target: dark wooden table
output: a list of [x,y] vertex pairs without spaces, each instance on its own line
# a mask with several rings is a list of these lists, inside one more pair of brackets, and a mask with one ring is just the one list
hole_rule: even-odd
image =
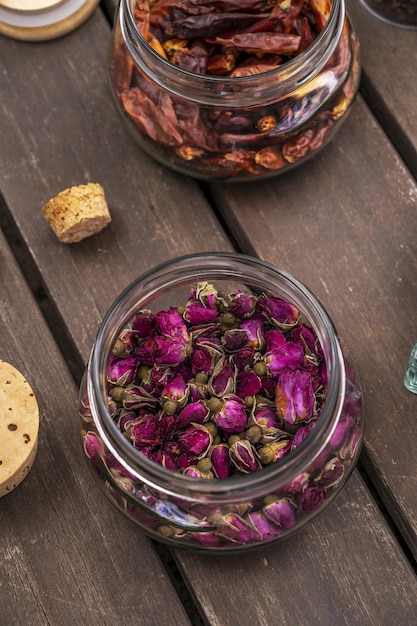
[[[39,451],[33,469],[20,487],[0,500],[0,625],[134,625],[209,624],[215,626],[342,624],[388,626],[417,624],[417,397],[403,388],[403,375],[417,331],[417,32],[387,26],[367,13],[356,0],[349,1],[349,10],[362,45],[363,75],[361,90],[350,116],[332,143],[309,163],[279,178],[242,185],[204,185],[166,170],[140,151],[120,122],[109,93],[106,68],[114,2],[103,3],[80,29],[58,40],[41,43],[23,43],[0,36],[0,225],[0,357],[24,372],[36,393],[41,414]],[[220,557],[173,551],[154,543],[109,504],[87,471],[78,436],[77,387],[101,318],[117,294],[135,277],[155,264],[181,254],[207,250],[235,250],[260,256],[292,272],[317,294],[333,318],[361,374],[366,401],[366,438],[359,466],[334,504],[314,523],[292,539],[265,550],[243,555]],[[103,184],[114,221],[99,235],[69,247],[58,242],[40,214],[43,204],[63,189],[90,181]]]

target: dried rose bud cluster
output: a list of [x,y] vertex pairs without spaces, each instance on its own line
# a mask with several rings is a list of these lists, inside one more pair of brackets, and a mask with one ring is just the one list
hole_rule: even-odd
[[326,367],[320,344],[313,329],[301,321],[300,313],[293,304],[276,297],[243,293],[219,294],[213,285],[203,282],[197,285],[183,308],[172,308],[154,313],[147,310],[140,311],[116,341],[108,364],[107,375],[110,412],[122,432],[142,454],[169,469],[197,478],[222,478],[257,471],[285,457],[304,440],[318,419],[326,396]]

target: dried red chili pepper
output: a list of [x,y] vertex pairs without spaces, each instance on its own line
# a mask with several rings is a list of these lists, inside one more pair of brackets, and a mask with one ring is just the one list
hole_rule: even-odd
[[176,20],[166,29],[166,34],[172,37],[188,38],[197,37],[204,37],[208,38],[217,36],[220,33],[243,28],[247,25],[259,19],[263,19],[263,15],[232,13],[209,13],[201,15],[188,17],[182,20]]
[[275,6],[275,14],[280,17],[283,28],[283,33],[290,33],[292,30],[296,19],[299,15],[302,9],[304,4],[304,0],[293,0],[289,4],[284,2]]
[[225,76],[230,75],[234,68],[235,67],[236,59],[234,54],[230,52],[223,53],[225,54],[212,55],[209,59],[207,65],[207,73],[212,75]]
[[298,49],[300,41],[300,35],[269,32],[261,32],[259,33],[244,33],[233,35],[227,38],[223,37],[216,37],[216,43],[226,47],[239,49],[257,53],[258,52],[282,55],[294,54]]
[[310,149],[310,145],[315,133],[314,129],[311,128],[297,135],[297,136],[289,140],[284,144],[282,149],[282,153],[285,159],[290,162],[293,163],[305,157]]
[[299,47],[297,51],[297,55],[302,53],[314,40],[314,38],[308,19],[304,17],[300,20],[299,24],[300,40]]
[[270,0],[188,0],[188,4],[192,5],[210,7],[219,11],[266,11],[270,8],[271,4]]
[[232,77],[239,77],[255,75],[263,73],[272,70],[280,65],[282,61],[282,57],[276,56],[272,59],[255,62],[251,59],[245,61],[233,70],[230,75]]
[[255,155],[255,159],[256,163],[268,169],[275,170],[280,169],[285,166],[286,163],[282,155],[280,147],[267,147],[260,151]]
[[151,99],[137,88],[133,88],[122,93],[121,98],[125,109],[139,129],[156,141],[171,146],[177,146],[182,144],[183,140],[181,135],[178,130],[178,124],[176,124],[175,115],[172,108],[172,103],[169,107],[169,96],[165,97],[165,102],[161,102],[161,106],[157,107]]

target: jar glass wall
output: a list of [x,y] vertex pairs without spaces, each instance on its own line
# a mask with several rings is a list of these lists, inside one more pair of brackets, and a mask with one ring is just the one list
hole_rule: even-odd
[[[304,161],[315,153],[331,139],[349,111],[358,88],[359,76],[359,57],[358,42],[345,12],[344,0],[323,1],[307,0],[302,10],[284,27],[295,32],[279,32],[284,26],[274,24],[278,32],[259,33],[269,45],[274,54],[258,51],[227,75],[202,74],[178,66],[172,61],[180,46],[187,47],[188,40],[161,34],[161,42],[149,34],[148,1],[121,0],[115,25],[110,64],[111,89],[118,107],[134,136],[149,154],[164,164],[182,173],[208,180],[242,181],[263,178],[280,173]],[[235,59],[239,53],[236,48],[216,46],[221,53],[212,56]],[[317,31],[312,41],[304,34],[313,30],[309,18]],[[208,49],[209,42],[223,39],[198,38]],[[276,52],[280,49],[293,51],[280,56]],[[283,12],[284,20],[291,14]],[[285,49],[280,37],[285,38]]]
[[[291,535],[322,512],[341,490],[356,463],[363,438],[363,413],[361,388],[329,317],[312,293],[296,279],[272,265],[243,255],[213,253],[180,258],[155,268],[139,278],[120,295],[108,312],[99,331],[81,387],[79,408],[83,445],[90,465],[110,501],[150,536],[178,547],[219,552],[242,550],[263,546]],[[228,360],[241,372],[254,369],[262,380],[262,387],[242,402],[245,423],[234,436],[238,470],[223,477],[195,469],[172,468],[159,453],[151,458],[146,450],[132,445],[132,429],[123,430],[121,424],[128,411],[109,390],[109,367],[116,344],[139,312],[179,311],[184,314],[184,305],[197,286],[211,296],[218,293],[222,314],[229,311],[224,294],[246,294],[256,303],[287,302],[297,314],[296,321],[279,324],[269,336],[295,340],[295,332],[305,349],[300,367],[307,379],[320,370],[320,384],[315,384],[314,412],[299,414],[300,419],[285,421],[278,409],[276,387],[281,385],[284,396],[288,399],[282,371],[279,377],[269,370],[263,377],[253,363],[270,359],[264,347],[256,347],[256,357],[238,368],[234,348],[226,349]],[[223,444],[210,439],[210,455],[214,447],[230,456],[231,442],[230,433],[213,408],[212,395],[223,407],[231,396],[237,406],[240,392],[230,388],[223,393],[208,391],[212,382],[201,385],[191,365],[192,351],[188,349],[180,365],[162,369],[172,380],[178,372],[190,367],[187,383],[187,406],[192,409],[191,427],[200,434],[216,424],[218,433],[227,432]],[[151,400],[149,388],[142,393],[133,421],[153,413],[161,420],[173,421],[177,449],[184,430],[180,408],[169,411],[159,405],[164,393]],[[193,327],[192,337],[204,337],[204,344],[221,353],[218,325],[212,329],[214,322]],[[262,466],[259,461],[267,448],[278,454],[285,446],[285,454]],[[161,372],[160,366],[151,367],[140,349],[135,352],[139,368],[147,363],[146,369]],[[304,383],[291,396],[294,404],[306,402],[300,398]],[[211,407],[201,421],[197,416],[197,405]],[[233,330],[241,331],[248,326],[238,317]],[[284,369],[292,378],[296,366],[287,362]],[[257,440],[249,437],[248,432],[257,428],[260,434]],[[251,349],[246,343],[239,352]],[[145,395],[148,409],[141,403]],[[314,353],[322,359],[320,367]]]
[[408,28],[413,29],[417,28],[417,0],[362,0],[362,4],[375,16],[390,24],[404,28]]

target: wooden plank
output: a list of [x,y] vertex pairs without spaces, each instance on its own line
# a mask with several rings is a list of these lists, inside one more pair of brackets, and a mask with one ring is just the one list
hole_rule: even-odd
[[[107,69],[107,54],[110,43],[110,29],[99,10],[80,29],[59,40],[37,44],[26,44],[0,37],[0,56],[3,66],[2,111],[0,122],[1,145],[9,147],[0,154],[0,170],[7,173],[1,184],[3,196],[24,236],[53,298],[58,305],[65,325],[70,326],[76,309],[82,308],[86,313],[82,329],[82,355],[85,361],[102,316],[116,296],[130,281],[150,267],[177,255],[206,250],[232,249],[204,198],[197,183],[174,173],[159,165],[139,150],[117,112],[108,86]],[[103,185],[113,219],[112,224],[98,235],[74,245],[65,246],[58,242],[40,212],[43,205],[63,189],[90,181]]]
[[191,583],[211,626],[254,626],[269,626],[273,624],[292,626],[296,624],[328,626],[377,626],[393,624],[414,624],[417,611],[416,578],[400,552],[394,538],[387,532],[383,518],[375,513],[374,506],[356,471],[348,482],[344,491],[324,514],[308,528],[282,543],[255,553],[232,555],[225,558],[179,554],[181,567]]
[[150,541],[110,505],[99,489],[86,464],[77,430],[77,391],[64,362],[0,232],[0,358],[18,368],[27,378],[35,393],[40,410],[40,436],[37,456],[31,472],[16,489],[2,498],[0,504],[2,566],[0,570],[0,622],[5,625],[84,624],[95,625],[122,623],[131,625],[140,623],[158,626],[162,623],[190,624],[185,611]]
[[359,98],[350,116],[333,142],[319,156],[295,171],[266,183],[255,183],[240,187],[214,186],[214,193],[223,210],[230,228],[243,249],[283,267],[308,285],[324,304],[349,348],[363,379],[367,415],[365,457],[366,467],[380,488],[381,495],[417,555],[417,477],[410,467],[417,443],[415,424],[417,397],[404,390],[402,381],[410,350],[416,340],[415,311],[417,292],[417,262],[416,247],[417,221],[415,207],[417,192],[416,185],[362,102]]
[[417,65],[417,30],[410,30],[390,25],[377,18],[364,8],[360,0],[347,0],[348,12],[352,19],[361,44],[361,52],[363,68],[362,93],[387,132],[388,131],[411,171],[417,178],[417,85],[415,69]]
[[[0,53],[8,67],[20,67],[18,76],[8,73],[3,105],[6,114],[0,121],[0,132],[9,139],[14,138],[12,152],[0,156],[5,176],[3,191],[8,207],[39,270],[53,302],[57,308],[80,355],[86,358],[102,315],[113,298],[138,272],[180,252],[232,248],[201,194],[197,184],[158,166],[138,150],[120,124],[105,86],[105,51],[102,44],[108,40],[107,28],[99,13],[76,33],[56,42],[30,47],[0,42]],[[317,604],[317,588],[310,572],[318,570],[322,588],[329,589],[325,607],[318,606],[315,613],[326,618],[344,590],[349,589],[351,570],[360,572],[369,558],[360,549],[367,541],[357,543],[357,501],[365,506],[369,526],[380,530],[380,543],[370,542],[374,576],[394,607],[398,601],[403,615],[409,614],[415,594],[415,579],[403,555],[357,476],[333,506],[314,526],[318,530],[300,534],[301,541],[292,541],[291,556],[287,562],[285,596],[288,612],[299,612],[300,601],[306,606]],[[259,556],[231,557],[239,574],[238,559],[247,564],[239,577],[230,578],[229,560],[176,553],[208,622],[231,624],[253,614],[254,602],[272,624],[276,621],[273,601],[270,610],[262,604],[262,588],[268,584],[271,596],[280,595],[283,582],[279,567],[282,551],[291,549],[277,546],[266,553],[273,553],[275,566],[272,570],[254,567],[261,562]],[[87,177],[104,184],[114,218],[112,226],[96,237],[73,246],[64,246],[56,241],[39,214],[42,203],[66,186],[83,182]],[[37,69],[42,86],[31,105],[32,117],[27,116],[26,100],[32,92]],[[258,185],[256,206],[269,197],[276,182]],[[388,595],[392,578],[404,582],[399,600]],[[344,511],[337,518],[337,533],[321,522],[340,510]],[[361,613],[373,613],[375,600],[363,595]],[[138,540],[126,541],[135,556],[144,536],[134,528]],[[307,554],[312,554],[310,570],[296,569],[291,562],[304,563]],[[253,186],[233,187],[230,194],[244,194]],[[345,565],[336,572],[328,567],[329,552],[334,563]],[[356,608],[346,600],[343,605],[352,620]],[[126,537],[124,522],[113,530]],[[222,606],[217,607],[214,601],[216,592],[222,595]],[[231,589],[230,582],[234,583],[234,593],[223,594],[223,588]],[[94,512],[96,492],[87,510]],[[131,575],[130,568],[118,570],[124,576]],[[22,170],[25,174],[25,188],[21,188]],[[304,177],[300,174],[294,184],[299,186]],[[307,242],[310,235],[308,230],[301,235]],[[112,508],[109,504],[105,515],[112,516]],[[42,125],[44,109],[50,113]],[[96,571],[90,581],[90,588],[95,582]],[[355,577],[355,590],[360,585]]]

